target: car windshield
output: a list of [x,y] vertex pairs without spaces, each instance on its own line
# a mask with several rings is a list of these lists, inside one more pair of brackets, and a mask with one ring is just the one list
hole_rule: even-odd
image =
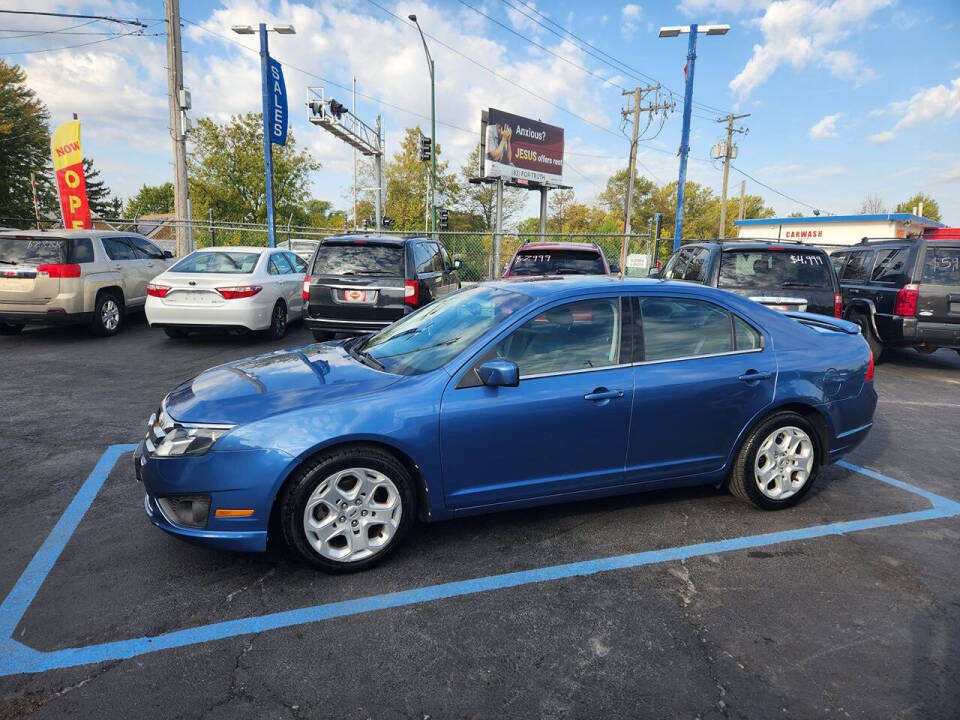
[[605,274],[605,269],[599,252],[593,249],[581,251],[571,250],[533,250],[518,252],[510,271],[510,275],[524,276],[570,274]]
[[413,375],[431,371],[448,362],[486,332],[531,302],[532,298],[524,294],[501,288],[480,285],[451,294],[430,304],[372,336],[351,345],[350,350],[362,359],[370,359],[387,372],[404,375]]
[[398,245],[381,245],[369,244],[359,240],[357,244],[345,245],[323,245],[319,247],[313,269],[312,275],[381,275],[404,276],[404,248]]
[[7,265],[15,265],[19,264],[36,265],[50,263],[56,264],[64,262],[64,240],[60,239],[40,238],[29,238],[0,237],[0,264]]
[[833,289],[832,268],[823,252],[758,249],[760,250],[726,250],[722,253],[718,287],[723,288],[798,288]]
[[934,247],[928,246],[924,268],[923,283],[927,284],[960,286],[960,247]]
[[260,256],[260,253],[231,251],[198,251],[189,255],[172,267],[168,272],[191,273],[244,274],[252,273]]

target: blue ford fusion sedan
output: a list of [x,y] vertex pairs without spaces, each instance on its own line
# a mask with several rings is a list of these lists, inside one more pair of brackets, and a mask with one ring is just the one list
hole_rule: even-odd
[[810,490],[819,469],[858,446],[870,429],[876,404],[871,353],[855,324],[818,315],[780,313],[725,291],[681,282],[581,276],[486,283],[446,296],[373,335],[280,351],[215,367],[180,385],[162,400],[135,455],[136,474],[145,487],[145,510],[153,523],[171,534],[216,548],[263,551],[270,528],[277,528],[293,551],[321,569],[344,572],[364,568],[382,559],[403,540],[415,522],[675,486],[714,484],[767,511],[789,507]]

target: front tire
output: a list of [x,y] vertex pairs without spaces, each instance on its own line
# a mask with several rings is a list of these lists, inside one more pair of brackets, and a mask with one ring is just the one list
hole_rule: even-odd
[[821,453],[819,437],[813,425],[799,413],[784,411],[775,414],[762,422],[748,435],[737,456],[729,482],[729,488],[734,495],[764,510],[778,510],[793,506],[809,491],[815,480],[820,465]]
[[124,313],[122,296],[113,292],[103,292],[97,296],[95,304],[92,325],[93,333],[99,336],[112,336],[118,333],[123,323]]
[[14,323],[4,323],[0,323],[0,335],[7,336],[17,335],[21,333],[25,326],[24,324]]
[[288,313],[286,305],[282,300],[278,300],[275,305],[271,313],[271,323],[268,329],[264,333],[265,337],[272,340],[278,340],[283,338],[286,334],[288,323]]
[[407,535],[416,515],[416,493],[410,473],[394,456],[376,447],[356,446],[323,453],[310,461],[295,473],[282,492],[280,499],[280,519],[285,540],[289,547],[309,563],[322,570],[333,573],[353,572],[365,569],[384,559]]

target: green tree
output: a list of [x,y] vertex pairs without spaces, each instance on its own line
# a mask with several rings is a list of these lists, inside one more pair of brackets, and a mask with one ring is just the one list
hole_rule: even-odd
[[[264,223],[267,215],[263,147],[262,117],[260,113],[249,113],[232,117],[228,122],[218,123],[206,117],[199,120],[192,134],[192,151],[189,156],[190,187],[194,216],[204,218],[212,207],[216,219]],[[294,224],[303,224],[308,221],[307,204],[309,199],[310,173],[321,167],[306,151],[298,150],[293,133],[288,131],[286,146],[273,145],[273,170],[274,204],[278,225],[292,216]]]
[[137,193],[127,201],[124,214],[128,218],[150,214],[164,214],[174,212],[174,190],[172,181],[157,185],[143,185]]
[[[468,229],[487,230],[494,230],[496,214],[496,185],[492,183],[470,183],[469,179],[477,177],[479,169],[480,148],[478,144],[470,154],[460,171],[460,188],[458,208],[467,214],[481,218],[482,226]],[[505,186],[503,196],[504,201],[503,224],[506,228],[518,212],[522,210],[526,202],[528,191]]]
[[923,205],[922,216],[928,219],[940,222],[941,216],[939,206],[937,202],[931,197],[923,193],[918,192],[904,202],[897,205],[895,212],[900,213],[909,213],[913,212],[914,208],[918,208],[921,204]]
[[804,217],[804,213],[800,211],[793,211],[786,216],[789,218],[797,218]]
[[82,162],[85,186],[88,203],[92,215],[103,218],[117,218],[122,214],[123,204],[121,200],[113,194],[102,177],[100,172],[91,158],[83,158]]
[[[386,214],[393,219],[392,230],[423,230],[426,216],[429,164],[419,160],[419,141],[422,131],[417,128],[406,128],[399,149],[384,167],[386,194]],[[442,148],[438,145],[434,148],[437,158],[437,177],[436,200],[438,206],[456,206],[460,190],[454,174],[448,172],[448,163],[440,160]]]
[[41,212],[53,212],[58,207],[50,151],[49,114],[45,105],[26,84],[26,75],[20,66],[8,64],[0,57],[0,217],[15,218],[34,218],[34,209],[30,175],[34,172]]
[[[654,210],[653,205],[653,196],[656,186],[654,182],[637,174],[634,180],[631,214],[631,233],[647,233]],[[607,181],[605,189],[598,197],[598,202],[615,221],[618,226],[611,232],[622,232],[623,227],[628,179],[629,170],[625,168],[613,174]]]

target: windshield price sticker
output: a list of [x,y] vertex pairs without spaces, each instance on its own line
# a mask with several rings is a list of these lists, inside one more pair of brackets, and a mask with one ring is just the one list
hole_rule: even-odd
[[538,255],[528,254],[523,254],[518,257],[518,263],[521,261],[535,263],[546,262],[550,262],[551,258],[551,254],[542,254]]
[[810,254],[802,254],[798,255],[790,255],[791,262],[795,264],[812,265],[823,265],[823,260],[821,256]]

